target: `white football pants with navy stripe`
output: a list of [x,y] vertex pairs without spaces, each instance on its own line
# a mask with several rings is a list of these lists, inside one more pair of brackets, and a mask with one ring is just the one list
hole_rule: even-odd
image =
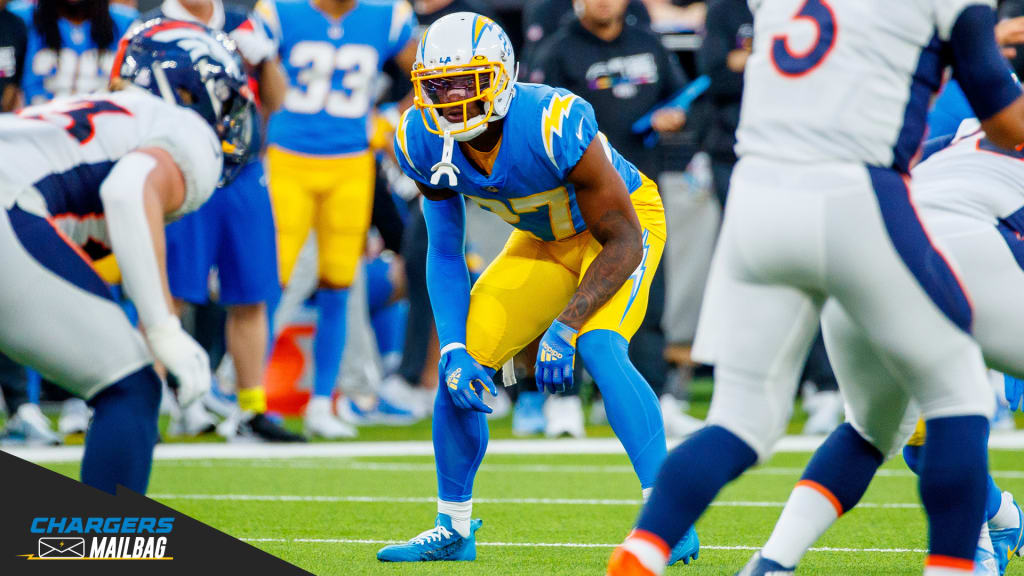
[[[732,177],[729,202],[704,301],[694,352],[695,359],[715,365],[715,389],[707,423],[723,426],[751,446],[762,460],[770,456],[773,445],[784,432],[792,410],[797,381],[825,304],[851,320],[863,346],[829,346],[828,351],[851,411],[847,415],[854,427],[885,454],[893,447],[910,400],[916,403],[925,419],[964,415],[990,415],[994,405],[980,350],[968,333],[973,322],[970,298],[944,255],[932,244],[913,207],[904,177],[896,172],[849,164],[792,164],[747,157],[739,162]],[[885,367],[896,386],[878,386],[870,380],[844,378],[843,365]]]
[[106,387],[150,364],[152,359],[140,333],[131,325],[126,315],[112,297],[109,289],[82,254],[47,219],[27,212],[16,206],[8,210],[0,210],[0,268],[4,277],[0,284],[0,350],[18,362],[36,369],[40,374],[79,396],[88,399]]

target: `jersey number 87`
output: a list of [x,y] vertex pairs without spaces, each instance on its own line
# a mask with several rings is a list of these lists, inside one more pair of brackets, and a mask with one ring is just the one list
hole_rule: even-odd
[[[290,52],[289,64],[298,69],[297,82],[299,86],[290,86],[283,106],[294,113],[315,114],[325,110],[331,116],[347,118],[357,118],[365,116],[369,110],[372,83],[377,71],[378,53],[372,46],[357,44],[349,44],[337,47],[327,42],[313,41],[304,41],[296,44]],[[342,71],[342,90],[333,90],[332,81],[336,71]]]

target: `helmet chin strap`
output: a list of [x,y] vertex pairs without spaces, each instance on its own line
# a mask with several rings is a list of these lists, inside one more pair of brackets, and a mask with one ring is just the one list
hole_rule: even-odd
[[430,180],[431,185],[438,186],[442,176],[446,176],[448,180],[447,186],[450,188],[456,187],[458,180],[456,175],[460,172],[457,166],[452,163],[452,155],[455,144],[455,140],[449,129],[445,129],[443,136],[443,146],[442,159],[431,168],[432,175]]

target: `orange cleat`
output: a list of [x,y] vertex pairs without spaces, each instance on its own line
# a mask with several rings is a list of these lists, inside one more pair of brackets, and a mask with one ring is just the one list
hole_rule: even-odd
[[608,576],[658,576],[656,573],[645,567],[635,555],[630,551],[625,549],[624,546],[619,546],[613,553],[609,562],[606,574]]

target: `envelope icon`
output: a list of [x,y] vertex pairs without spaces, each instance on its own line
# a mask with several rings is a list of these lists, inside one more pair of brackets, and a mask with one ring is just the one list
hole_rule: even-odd
[[85,542],[84,538],[50,537],[39,538],[38,545],[38,557],[43,558],[83,558],[85,555]]

